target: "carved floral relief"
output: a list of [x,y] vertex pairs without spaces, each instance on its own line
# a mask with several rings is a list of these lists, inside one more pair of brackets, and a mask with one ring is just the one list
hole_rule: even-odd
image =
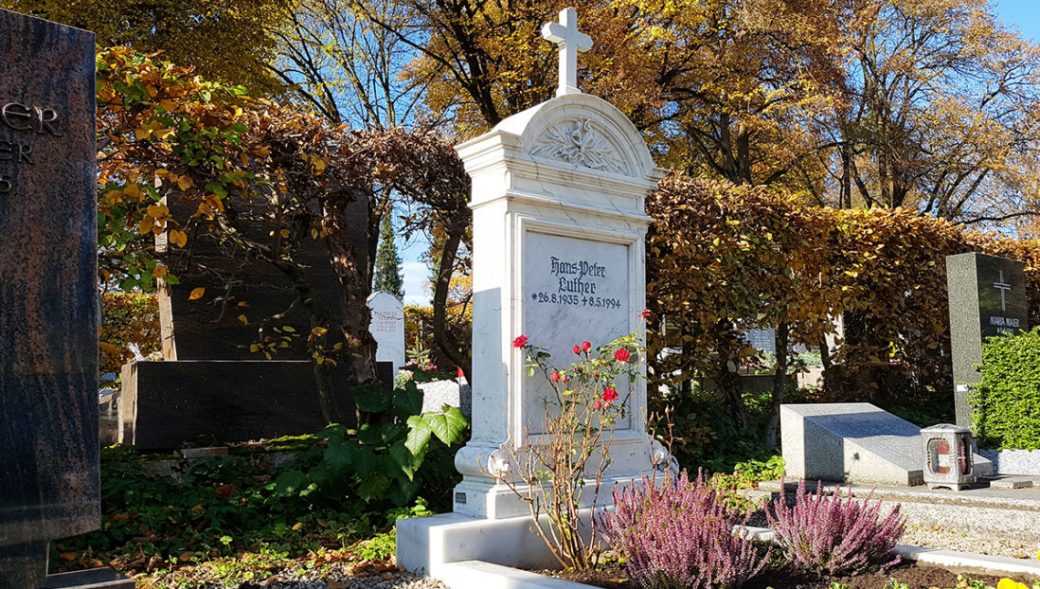
[[630,174],[626,164],[618,155],[613,147],[603,135],[595,129],[589,119],[581,119],[557,125],[545,131],[530,150],[532,155],[549,159],[555,159],[596,170],[628,175]]

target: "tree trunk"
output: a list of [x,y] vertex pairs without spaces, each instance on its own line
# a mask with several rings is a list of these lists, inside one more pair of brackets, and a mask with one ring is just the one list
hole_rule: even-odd
[[438,358],[436,360],[438,365],[444,368],[443,364],[450,363],[456,367],[461,368],[468,374],[469,370],[469,361],[460,351],[459,342],[452,341],[447,330],[447,306],[451,280],[456,261],[457,251],[466,228],[465,221],[454,223],[446,229],[446,236],[444,245],[441,252],[434,288],[432,330]]
[[[340,327],[351,363],[354,378],[357,383],[378,383],[375,361],[376,343],[369,331],[370,321],[370,311],[367,305],[367,299],[371,290],[371,281],[367,269],[367,259],[368,239],[360,240],[349,231],[351,223],[362,223],[362,227],[368,228],[367,219],[348,219],[347,213],[350,203],[334,202],[325,205],[323,223],[327,236],[326,240],[332,264],[341,285],[341,302],[343,310],[343,321]],[[356,195],[360,198],[368,198],[364,195]]]
[[768,448],[778,448],[778,441],[777,436],[779,431],[780,419],[779,412],[788,384],[788,356],[790,325],[784,321],[775,328],[775,345],[776,365],[772,393],[770,422],[765,434],[765,443]]
[[739,342],[731,324],[725,320],[719,320],[715,326],[715,338],[717,345],[719,363],[716,378],[716,383],[726,403],[727,409],[737,429],[745,428],[747,422],[746,411],[740,389],[739,372]]

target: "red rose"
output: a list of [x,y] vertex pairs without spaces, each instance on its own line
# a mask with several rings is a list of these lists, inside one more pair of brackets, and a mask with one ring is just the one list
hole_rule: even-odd
[[521,335],[513,340],[512,344],[514,348],[523,348],[528,344],[528,339],[525,335]]
[[611,403],[618,399],[618,393],[613,387],[608,387],[604,389],[602,397],[603,401],[607,403]]
[[457,367],[457,378],[462,378],[466,375],[461,367]]
[[647,319],[649,318],[651,313],[649,309],[645,309],[640,313],[640,317],[643,319]]
[[560,373],[556,371],[553,371],[550,376],[550,380],[555,383],[560,381],[561,379]]
[[602,402],[598,400],[594,402],[593,407],[594,410],[599,411],[602,407]]
[[584,341],[581,345],[581,347],[582,351],[587,352],[591,350],[591,343],[588,341]]
[[580,346],[576,344],[572,349],[573,353],[577,355],[579,355],[581,352],[581,348]]
[[614,357],[616,361],[624,363],[628,362],[630,358],[630,354],[627,348],[620,348],[614,352]]

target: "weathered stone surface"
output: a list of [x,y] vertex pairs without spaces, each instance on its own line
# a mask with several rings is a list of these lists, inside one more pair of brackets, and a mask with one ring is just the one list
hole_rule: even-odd
[[982,344],[985,338],[1012,333],[1028,328],[1028,312],[1026,287],[1023,264],[1012,260],[972,252],[951,256],[946,259],[951,331],[951,346],[955,394],[956,424],[970,427],[971,408],[967,400],[971,387],[979,381],[978,367],[982,362]]
[[472,414],[472,394],[470,385],[464,381],[461,383],[456,380],[444,380],[418,384],[418,388],[423,392],[423,412],[431,412],[441,411],[444,405],[459,408],[462,413],[468,417]]
[[1040,476],[1040,450],[1001,450],[979,449],[979,453],[994,464],[995,472],[1004,475],[1017,475]]
[[[120,399],[120,441],[143,450],[174,449],[188,442],[228,443],[316,432],[326,425],[310,361],[197,361],[153,362],[143,361],[124,365],[122,393]],[[352,423],[353,410],[345,390],[338,398],[336,407],[343,423]],[[347,376],[342,372],[333,371],[333,380],[342,383]]]
[[[787,478],[905,486],[923,484],[924,452],[920,428],[869,403],[784,404],[780,411],[783,454]],[[974,455],[976,474],[983,476],[992,473],[992,465],[983,457]]]
[[[91,33],[0,10],[0,339],[0,548],[0,588],[17,573],[3,559],[29,544],[38,549],[49,540],[90,531],[100,525],[98,464],[96,206],[94,37]],[[33,564],[32,582],[22,578],[20,589],[39,585],[39,567]]]

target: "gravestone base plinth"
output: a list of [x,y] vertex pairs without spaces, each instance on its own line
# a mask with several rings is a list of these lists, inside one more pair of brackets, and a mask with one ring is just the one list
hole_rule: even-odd
[[[454,512],[473,517],[492,519],[505,519],[523,516],[530,517],[530,510],[523,496],[527,496],[529,487],[521,481],[532,468],[518,465],[526,454],[522,451],[512,452],[500,445],[493,445],[471,440],[466,446],[458,451],[455,458],[455,469],[463,475],[463,479],[454,489],[453,501]],[[615,435],[609,449],[610,461],[597,483],[596,478],[586,478],[579,505],[583,509],[601,508],[612,505],[612,492],[615,487],[642,484],[645,477],[661,478],[665,469],[678,471],[666,449],[648,436],[626,431]],[[513,477],[512,482],[507,482],[507,477]]]
[[41,587],[46,579],[48,562],[47,557],[47,543],[30,543],[24,544],[0,545],[0,589],[20,589]]
[[102,568],[56,574],[48,576],[46,584],[42,589],[135,589],[135,580],[126,578],[112,569]]
[[0,546],[0,589],[134,589],[135,582],[108,568],[101,568],[47,575],[48,565],[48,545],[43,543]]

